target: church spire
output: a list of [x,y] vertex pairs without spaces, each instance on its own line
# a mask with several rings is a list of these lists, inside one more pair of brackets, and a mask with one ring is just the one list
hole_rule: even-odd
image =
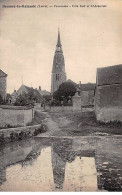
[[60,33],[60,29],[58,27],[58,34],[57,45],[55,46],[59,47],[63,46],[61,44]]
[[57,41],[56,48],[53,60],[52,74],[51,85],[51,93],[53,94],[58,88],[60,84],[66,81],[65,65],[64,57],[62,49],[61,41],[60,36],[60,31],[58,28],[58,37]]

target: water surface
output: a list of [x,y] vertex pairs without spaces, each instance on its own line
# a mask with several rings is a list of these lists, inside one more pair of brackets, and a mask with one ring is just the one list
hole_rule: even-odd
[[121,139],[119,138],[102,137],[98,139],[99,138],[91,138],[84,137],[75,139],[47,138],[38,138],[27,140],[23,140],[19,142],[14,143],[10,143],[5,146],[2,146],[0,152],[0,191],[121,191],[122,187],[121,180],[122,182],[121,169],[122,165],[121,146]]

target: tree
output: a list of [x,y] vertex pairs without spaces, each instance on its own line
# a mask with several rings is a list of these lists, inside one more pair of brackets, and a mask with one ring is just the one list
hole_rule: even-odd
[[48,102],[52,99],[52,95],[43,95],[44,98],[46,102]]
[[61,102],[62,98],[59,90],[55,91],[53,94],[53,98],[56,100],[60,100]]
[[3,100],[2,96],[0,94],[0,105],[3,104],[4,101]]
[[64,99],[68,101],[71,97],[75,95],[76,91],[76,87],[75,84],[74,84],[70,82],[65,82],[63,83],[59,86],[59,87],[57,91],[55,91],[53,95],[54,99],[59,100],[60,100],[60,101]]
[[21,96],[21,94],[18,96],[14,104],[16,106],[25,106],[31,104],[32,105],[33,104],[32,100],[29,100],[29,98],[28,94],[24,94],[26,93],[22,94]]
[[34,105],[35,101],[36,102],[40,103],[42,98],[40,94],[36,91],[32,90],[31,90],[26,94],[27,93],[20,94],[17,98],[15,103],[13,104],[16,106],[21,106]]
[[3,98],[0,93],[0,105],[6,105],[6,100],[4,99]]

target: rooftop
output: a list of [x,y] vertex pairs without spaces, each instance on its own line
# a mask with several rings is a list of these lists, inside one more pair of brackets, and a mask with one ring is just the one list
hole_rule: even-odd
[[82,91],[94,90],[96,86],[96,83],[90,83],[82,84],[78,84],[73,81],[69,79],[65,82],[70,82],[76,86],[78,90],[79,88],[80,90],[80,86]]
[[117,84],[121,84],[122,82],[122,64],[118,65],[116,65],[107,67],[99,68],[97,70],[97,85],[106,85]]
[[5,73],[0,69],[0,79],[2,77],[6,77],[8,75]]
[[96,86],[96,83],[87,83],[85,84],[81,84],[81,91],[85,91],[94,90]]

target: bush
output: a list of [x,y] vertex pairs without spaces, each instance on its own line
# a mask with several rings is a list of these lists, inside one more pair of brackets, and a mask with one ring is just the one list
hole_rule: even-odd
[[61,102],[58,100],[52,100],[51,102],[51,106],[61,106]]
[[99,125],[111,127],[120,128],[122,127],[122,122],[121,122],[117,120],[113,120],[115,121],[104,122],[98,121],[98,123]]

